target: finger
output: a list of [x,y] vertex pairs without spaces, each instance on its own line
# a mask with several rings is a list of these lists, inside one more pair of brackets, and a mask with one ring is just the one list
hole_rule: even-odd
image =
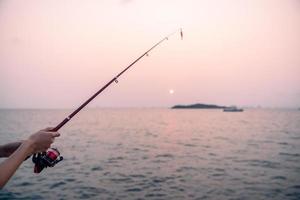
[[48,144],[43,147],[47,150],[50,148],[51,144]]
[[40,153],[47,152],[45,151],[49,148],[44,147],[43,148],[39,148],[41,149],[35,151],[35,153]]
[[47,128],[41,130],[46,131],[51,131],[55,128],[51,127],[47,127]]
[[58,132],[52,132],[52,136],[55,137],[59,137],[60,135],[60,133]]

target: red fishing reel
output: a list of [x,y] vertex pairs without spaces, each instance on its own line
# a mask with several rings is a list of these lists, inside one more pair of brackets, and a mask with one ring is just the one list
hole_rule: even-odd
[[33,155],[32,159],[33,163],[35,163],[34,169],[34,173],[39,173],[45,168],[49,167],[53,167],[59,162],[63,160],[63,158],[64,157],[60,156],[60,152],[55,148],[49,148],[46,152],[35,154]]

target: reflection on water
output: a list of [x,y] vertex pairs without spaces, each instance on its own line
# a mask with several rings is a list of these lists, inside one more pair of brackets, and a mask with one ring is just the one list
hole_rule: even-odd
[[[247,110],[241,113],[225,113],[219,110],[180,110],[158,109],[90,109],[81,113],[61,130],[62,136],[56,140],[56,146],[61,152],[65,159],[53,168],[47,169],[38,175],[33,174],[33,165],[28,159],[4,189],[0,193],[0,198],[51,199],[225,199],[300,199],[300,112],[288,110]],[[69,110],[0,110],[0,142],[4,143],[23,138],[33,132],[46,126],[54,126],[70,112]]]

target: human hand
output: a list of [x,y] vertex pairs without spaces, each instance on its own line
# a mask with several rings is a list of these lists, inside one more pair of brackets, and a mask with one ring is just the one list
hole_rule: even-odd
[[30,149],[30,155],[35,153],[44,152],[49,148],[54,141],[55,137],[59,137],[60,135],[60,133],[52,131],[50,131],[54,128],[46,128],[35,133],[30,136],[27,141],[29,143]]

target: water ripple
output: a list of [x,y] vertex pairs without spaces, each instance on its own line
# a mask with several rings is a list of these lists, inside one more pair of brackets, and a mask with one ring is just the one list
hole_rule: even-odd
[[[38,175],[32,174],[32,162],[26,161],[3,190],[0,190],[0,199],[106,199],[110,200],[121,199],[127,200],[134,199],[172,199],[177,200],[186,199],[201,200],[205,199],[214,200],[252,199],[293,200],[300,199],[300,169],[299,165],[300,159],[300,112],[294,112],[282,110],[274,110],[250,109],[240,115],[225,113],[214,110],[179,110],[157,109],[88,109],[62,131],[64,137],[59,138],[54,142],[66,159],[53,168],[47,169]],[[16,138],[24,138],[28,133],[36,131],[44,122],[54,123],[59,119],[64,117],[70,110],[17,110],[7,111],[0,110],[0,139],[1,143],[9,142]]]

